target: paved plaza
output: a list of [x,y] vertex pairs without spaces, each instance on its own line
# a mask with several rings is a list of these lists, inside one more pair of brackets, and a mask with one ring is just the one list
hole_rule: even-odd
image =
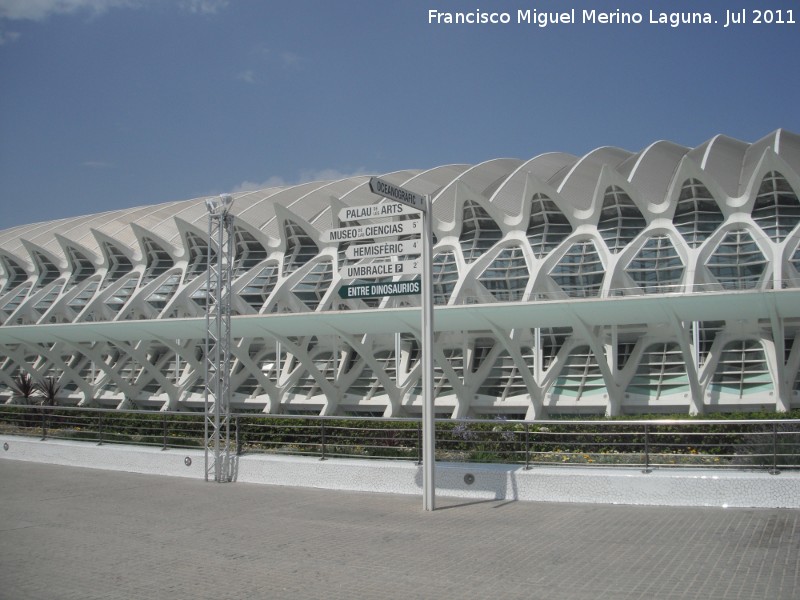
[[0,462],[0,598],[5,600],[112,599],[205,599],[313,598],[326,599],[390,598],[415,599],[515,598],[550,600],[645,599],[793,599],[800,597],[800,510],[651,507],[437,499],[437,511],[424,513],[421,497],[332,491],[248,484],[217,484],[189,479],[96,470],[5,460]]

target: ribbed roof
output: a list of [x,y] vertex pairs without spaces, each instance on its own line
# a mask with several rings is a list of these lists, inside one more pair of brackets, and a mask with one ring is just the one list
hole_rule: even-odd
[[[636,153],[610,147],[599,148],[581,157],[563,153],[546,153],[527,160],[502,158],[473,165],[447,165],[423,171],[409,170],[385,174],[381,177],[420,193],[433,195],[438,230],[446,231],[453,225],[465,199],[478,198],[492,206],[504,222],[513,223],[522,218],[524,192],[534,188],[557,191],[556,202],[578,221],[591,218],[596,212],[598,182],[605,181],[635,187],[637,204],[654,206],[664,202],[676,173],[688,161],[694,169],[732,198],[746,194],[744,187],[766,153],[775,154],[795,170],[800,162],[800,136],[778,129],[752,144],[719,135],[693,149],[662,140]],[[203,197],[151,206],[144,206],[15,227],[0,231],[0,252],[30,271],[34,267],[30,252],[37,249],[54,258],[60,267],[68,262],[66,247],[71,246],[94,258],[99,267],[104,259],[99,239],[112,239],[140,258],[139,240],[144,231],[168,245],[167,251],[178,257],[183,253],[182,228],[205,230],[208,219]],[[369,189],[366,175],[331,181],[315,182],[236,193],[232,212],[247,229],[261,233],[269,246],[274,247],[280,240],[282,223],[275,206],[281,207],[320,232],[339,225],[338,218],[331,209],[332,203],[354,206],[380,201]]]

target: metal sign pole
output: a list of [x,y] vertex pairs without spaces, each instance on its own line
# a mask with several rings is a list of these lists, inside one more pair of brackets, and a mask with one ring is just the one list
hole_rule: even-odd
[[421,322],[423,413],[423,507],[425,511],[435,511],[435,417],[433,391],[433,309],[432,276],[432,213],[430,196],[425,196],[425,209],[423,213],[423,252],[422,287],[422,324]]
[[[432,254],[433,241],[432,228],[432,197],[428,194],[423,196],[377,177],[372,177],[369,182],[371,192],[413,208],[422,213],[422,257],[421,302],[422,306],[421,327],[421,383],[423,400],[421,425],[422,431],[423,488],[423,507],[425,511],[433,511],[435,507],[435,418],[434,404],[433,317]],[[401,226],[415,228],[416,221],[402,221],[396,224],[368,230],[360,227],[342,228],[328,232],[328,241],[337,241],[341,238],[355,239],[416,233],[401,230]],[[340,297],[368,297],[369,286],[347,286],[344,296],[340,288]],[[387,216],[396,209],[387,206],[376,209],[368,207],[354,207],[354,213],[345,212],[345,217],[352,218],[363,212],[365,216],[373,210],[386,211],[382,216]],[[402,284],[412,286],[413,282]],[[377,252],[384,252],[382,247]],[[404,293],[415,293],[408,290]]]

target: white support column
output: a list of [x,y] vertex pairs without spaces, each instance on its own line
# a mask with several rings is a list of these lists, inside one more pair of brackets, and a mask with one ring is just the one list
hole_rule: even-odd
[[[618,329],[616,325],[610,325],[610,340],[608,340],[604,334],[605,342],[606,361],[608,368],[609,376],[606,387],[608,398],[608,403],[606,411],[607,416],[615,416],[621,413],[624,395],[624,391],[618,386]],[[598,357],[598,363],[602,362]]]
[[[181,372],[181,368],[180,361],[181,355],[179,351],[175,351],[175,385],[178,386],[180,382]],[[176,345],[179,349],[181,345],[181,340],[176,338]]]
[[608,355],[608,359],[609,367],[615,375],[618,369],[618,329],[616,325],[611,325],[611,340]]
[[399,381],[399,376],[401,369],[401,336],[398,331],[395,335],[394,343],[395,361],[395,374],[396,386]]
[[792,387],[790,382],[787,377],[785,354],[786,345],[785,340],[785,329],[783,319],[776,316],[773,321],[772,326],[773,332],[776,368],[776,381],[777,385],[776,396],[777,396],[775,409],[780,412],[788,412],[790,409]]
[[781,254],[780,250],[775,252],[776,255],[772,262],[773,268],[773,289],[778,290],[783,289],[783,267],[781,258]]
[[665,303],[663,307],[668,319],[676,340],[680,348],[682,356],[686,366],[686,372],[690,388],[689,413],[693,415],[702,414],[705,407],[701,382],[699,376],[699,322],[682,322],[675,311]]
[[690,414],[703,414],[705,405],[702,389],[699,379],[700,367],[700,321],[693,321],[690,326],[691,328],[691,345],[692,369],[687,368],[687,372],[690,382]]
[[790,410],[792,389],[792,383],[787,376],[785,349],[786,349],[784,320],[779,313],[773,296],[768,300],[763,297],[762,302],[767,303],[773,341],[774,361],[775,369],[774,380],[776,388],[774,392],[776,397],[775,410],[779,412],[786,412]]

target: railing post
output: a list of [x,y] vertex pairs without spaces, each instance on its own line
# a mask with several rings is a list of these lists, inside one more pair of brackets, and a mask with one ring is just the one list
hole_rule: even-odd
[[41,420],[42,434],[42,440],[45,440],[47,436],[46,412],[45,408],[41,406],[41,412],[42,416]]
[[98,428],[98,440],[97,445],[102,445],[103,443],[103,412],[99,413]]
[[417,445],[418,455],[417,464],[420,465],[422,464],[422,425],[421,420],[418,424],[417,431]]
[[644,443],[645,467],[642,471],[644,474],[651,473],[649,462],[649,425],[645,424],[644,429],[644,437],[645,435]]
[[162,451],[167,450],[167,423],[166,414],[162,414],[162,426],[163,440]]
[[234,419],[235,429],[236,456],[241,456],[242,452],[243,441],[243,436],[240,436],[240,419],[237,415]]
[[325,444],[326,446],[325,437],[325,421],[321,419],[321,454],[320,461],[326,460],[325,451]]
[[777,467],[777,423],[773,423],[772,426],[773,431],[772,432],[773,450],[772,454],[773,454],[772,468],[769,472],[774,475],[781,473]]
[[526,459],[525,470],[530,470],[530,454],[529,433],[530,433],[529,429],[529,425],[527,422],[525,425],[525,451]]

